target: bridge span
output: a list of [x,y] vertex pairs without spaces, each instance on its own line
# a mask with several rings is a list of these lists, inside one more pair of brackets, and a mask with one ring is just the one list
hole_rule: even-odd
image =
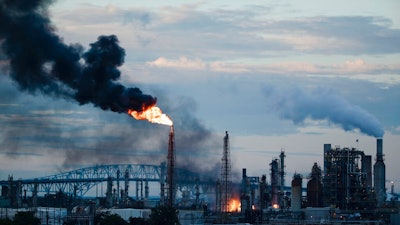
[[[128,198],[130,184],[136,182],[136,197],[139,198],[139,192],[143,194],[143,183],[145,187],[144,190],[145,194],[143,198],[148,198],[149,194],[149,183],[154,183],[160,187],[159,192],[153,195],[159,195],[162,200],[164,197],[164,190],[166,179],[166,164],[161,162],[161,165],[129,164],[99,165],[83,168],[48,176],[31,179],[21,179],[15,180],[11,177],[7,180],[0,181],[0,185],[2,188],[2,196],[12,198],[18,203],[19,199],[26,198],[27,193],[32,195],[32,198],[36,198],[40,194],[55,194],[61,192],[75,198],[82,198],[92,189],[98,185],[102,185],[106,183],[106,197],[117,194],[115,195],[119,196],[121,192],[121,198]],[[197,196],[201,193],[209,193],[214,191],[215,185],[215,180],[210,177],[205,177],[188,170],[176,168],[175,173],[176,191],[184,193],[191,196]]]

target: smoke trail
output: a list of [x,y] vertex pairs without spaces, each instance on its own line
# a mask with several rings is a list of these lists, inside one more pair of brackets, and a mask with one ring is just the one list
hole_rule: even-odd
[[117,36],[100,36],[97,41],[91,44],[88,52],[83,52],[83,48],[80,44],[68,45],[64,44],[61,38],[55,33],[55,29],[47,16],[47,6],[53,1],[49,0],[0,0],[0,41],[1,49],[9,62],[9,73],[13,80],[17,82],[20,89],[32,93],[42,93],[53,96],[76,100],[81,104],[86,104],[90,103],[105,110],[111,110],[117,112],[125,112],[129,109],[141,111],[143,106],[148,106],[156,103],[156,99],[149,95],[144,95],[139,88],[127,88],[117,82],[121,74],[117,67],[123,65],[125,52],[118,44]]
[[298,88],[294,88],[280,92],[272,88],[265,87],[264,91],[273,103],[272,110],[276,110],[281,118],[292,120],[295,124],[299,124],[308,118],[316,120],[327,120],[332,123],[339,125],[346,131],[358,129],[365,134],[376,137],[383,137],[384,131],[381,123],[372,115],[358,106],[352,104],[334,93],[334,91],[321,88],[317,88],[309,93],[305,92]]

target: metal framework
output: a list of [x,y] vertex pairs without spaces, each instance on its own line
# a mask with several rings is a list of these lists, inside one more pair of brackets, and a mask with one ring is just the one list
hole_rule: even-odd
[[229,201],[231,197],[231,187],[232,183],[231,178],[231,170],[230,155],[229,140],[229,136],[227,130],[224,138],[223,153],[221,169],[221,191],[220,208],[221,212],[229,212],[230,208]]
[[[360,151],[354,148],[341,148],[337,147],[329,150],[328,145],[324,151],[325,172],[324,170],[324,200],[326,205],[334,206],[339,208],[348,210],[355,209],[368,209],[374,206],[373,196],[370,195],[370,188],[368,185],[368,171],[371,165],[368,166],[365,162],[365,155],[363,151]],[[359,165],[361,159],[361,169]]]
[[[109,181],[110,179],[117,182],[117,187],[119,187],[119,182],[134,181],[138,181],[153,182],[162,184],[165,183],[165,174],[166,167],[164,162],[160,165],[126,164],[104,165],[99,165],[75,170],[54,175],[31,179],[22,179],[14,180],[10,179],[5,181],[0,181],[0,186],[5,187],[10,186],[10,182],[18,187],[21,196],[23,190],[34,193],[45,193],[45,194],[61,192],[79,197],[83,197],[86,193],[98,184]],[[215,185],[215,181],[208,179],[202,180],[199,174],[183,169],[176,169],[176,184],[178,190],[184,189],[186,190],[190,189],[194,193],[196,192],[196,188],[201,188],[205,192],[209,191]]]

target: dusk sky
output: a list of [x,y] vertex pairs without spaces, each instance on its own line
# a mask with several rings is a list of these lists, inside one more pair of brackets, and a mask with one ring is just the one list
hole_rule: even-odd
[[[345,147],[355,147],[376,158],[376,137],[383,137],[383,149],[386,167],[386,180],[395,182],[395,191],[400,192],[400,71],[400,4],[399,0],[371,1],[319,1],[315,0],[297,1],[190,1],[109,1],[65,0],[55,2],[41,9],[42,17],[49,18],[54,29],[51,33],[59,37],[58,41],[71,49],[79,49],[82,58],[77,58],[75,64],[87,71],[90,54],[86,54],[101,35],[115,35],[126,54],[115,65],[121,71],[111,70],[117,75],[113,82],[127,87],[139,88],[144,95],[157,98],[157,105],[174,120],[177,157],[177,165],[203,172],[213,171],[218,176],[225,132],[229,131],[232,171],[238,178],[242,168],[246,168],[249,176],[269,174],[269,164],[284,149],[286,156],[286,184],[290,185],[294,172],[308,176],[315,161],[323,168],[323,144],[328,143]],[[54,84],[41,86],[39,78],[25,82],[13,75],[11,47],[6,47],[7,30],[14,26],[0,23],[0,78],[0,180],[6,180],[9,174],[16,179],[40,177],[98,164],[159,164],[166,159],[169,127],[133,119],[118,105],[119,112],[114,112],[96,102],[70,97],[78,90],[53,78],[50,72],[57,65],[49,59],[43,61],[39,69]],[[32,41],[36,49],[41,49],[49,43]],[[38,56],[26,47],[24,51],[34,59]],[[108,93],[96,89],[96,95],[102,96]],[[27,39],[35,40],[36,32],[32,32]],[[17,39],[13,46],[21,46]],[[76,84],[80,89],[88,86]]]

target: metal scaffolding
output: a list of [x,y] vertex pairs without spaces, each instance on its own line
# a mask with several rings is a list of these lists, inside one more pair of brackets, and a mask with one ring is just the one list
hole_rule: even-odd
[[[354,209],[367,209],[371,208],[375,205],[374,198],[371,194],[371,188],[368,184],[370,179],[370,172],[371,165],[365,162],[368,157],[366,157],[363,151],[360,151],[354,148],[343,148],[337,147],[333,149],[329,149],[327,145],[324,149],[324,176],[323,180],[324,186],[324,191],[323,196],[325,205],[337,207],[341,209],[351,210]],[[362,167],[359,167],[360,163]]]
[[232,183],[231,178],[231,169],[229,141],[229,136],[227,130],[224,138],[223,151],[222,163],[221,168],[221,185],[220,206],[220,211],[223,212],[229,212],[230,204],[229,206],[229,201],[231,197],[231,187]]

